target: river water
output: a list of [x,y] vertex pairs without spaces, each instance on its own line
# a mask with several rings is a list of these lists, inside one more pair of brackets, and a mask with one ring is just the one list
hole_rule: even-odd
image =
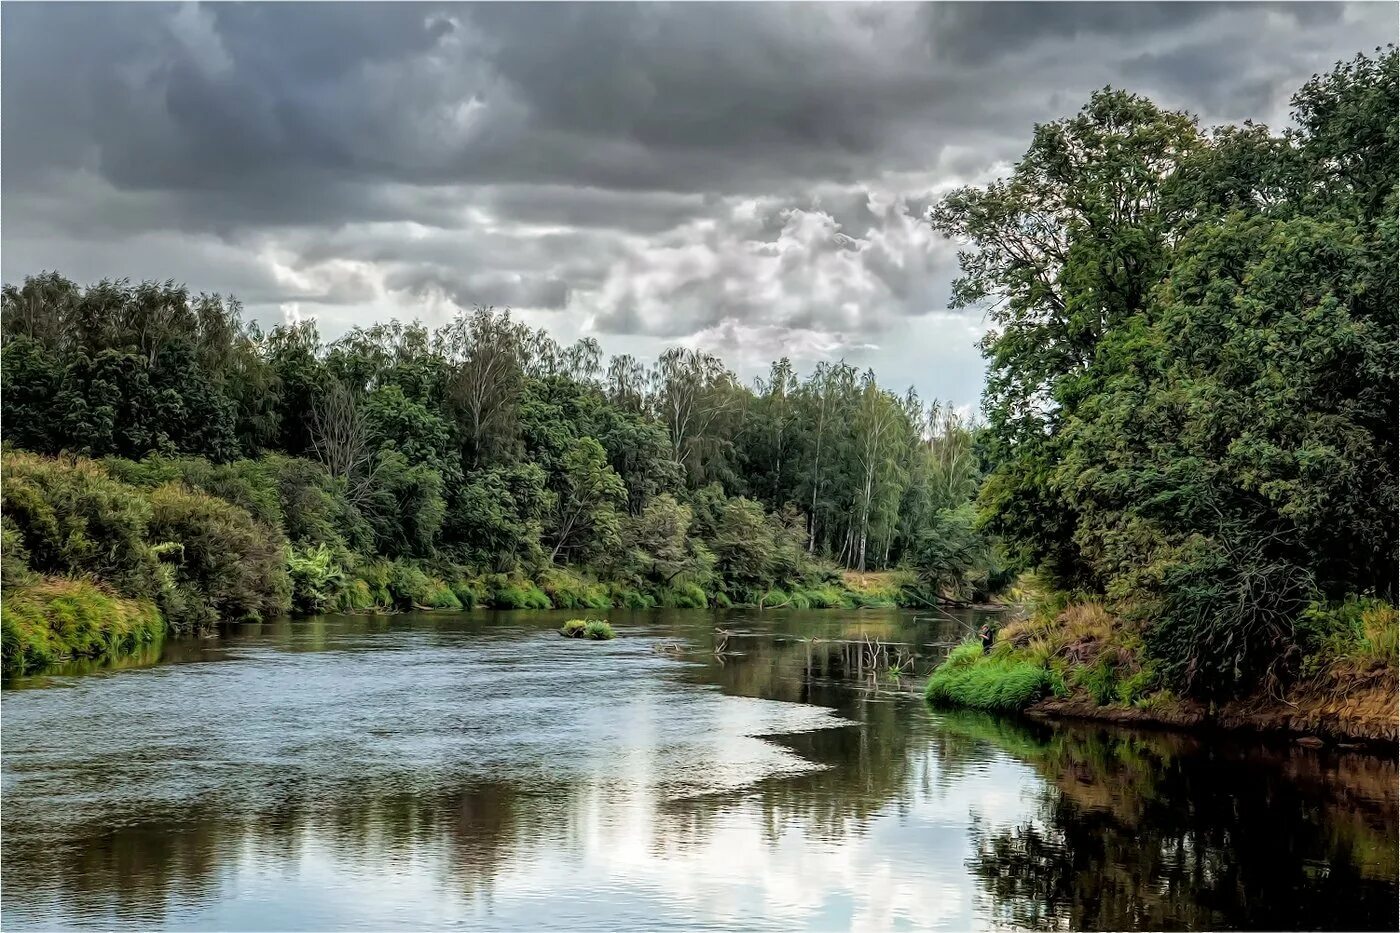
[[1015,719],[928,710],[915,691],[928,666],[977,619],[939,612],[608,612],[621,637],[608,643],[561,639],[555,630],[570,613],[492,613],[346,617],[233,628],[218,640],[175,642],[118,666],[18,680],[4,690],[0,920],[7,929],[77,926],[239,930],[388,928],[589,929],[1265,928],[1397,929],[1397,773],[1394,759],[1285,744],[1081,726],[1046,727]]

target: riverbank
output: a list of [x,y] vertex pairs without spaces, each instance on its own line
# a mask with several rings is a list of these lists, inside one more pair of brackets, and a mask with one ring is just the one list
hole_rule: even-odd
[[[533,579],[517,574],[483,574],[447,579],[421,567],[402,562],[374,561],[359,566],[352,580],[335,579],[334,598],[294,601],[290,611],[276,615],[296,620],[325,611],[389,616],[404,611],[527,610],[701,609],[752,608],[770,610],[925,608],[931,603],[912,573],[893,571],[835,574],[819,584],[768,589],[752,601],[736,602],[721,591],[685,584],[651,590],[598,580],[582,570],[554,567]],[[27,575],[8,584],[0,601],[0,650],[4,675],[36,673],[51,665],[81,659],[118,658],[162,639],[167,632],[180,633],[151,601],[125,598],[87,580]],[[292,573],[295,594],[326,587],[325,573],[293,560]]]
[[1144,726],[1189,730],[1212,730],[1286,736],[1304,741],[1394,748],[1400,739],[1397,733],[1397,695],[1394,687],[1366,686],[1338,695],[1298,690],[1278,699],[1261,694],[1244,700],[1232,701],[1212,708],[1209,704],[1179,699],[1151,708],[1097,705],[1087,696],[1041,699],[1026,709],[1026,715],[1043,720],[1068,719],[1096,721],[1129,726]]
[[[490,548],[429,548],[372,525],[336,479],[317,463],[276,455],[224,464],[195,459],[50,458],[10,449],[0,453],[0,620],[4,674],[31,672],[56,661],[122,654],[150,641],[151,630],[174,635],[211,633],[220,623],[344,613],[486,609],[579,610],[678,608],[841,609],[927,607],[940,601],[913,571],[844,572],[830,560],[809,553],[801,524],[789,515],[780,522],[749,500],[723,500],[713,489],[686,506],[667,496],[649,513],[629,517],[616,540],[624,553],[594,552],[592,562],[556,563],[545,557],[537,523],[513,529],[531,539],[523,554],[508,555]],[[705,525],[693,528],[695,508],[705,512]],[[371,516],[382,520],[397,507],[385,506]],[[127,631],[139,616],[138,634]]]
[[925,695],[936,704],[1003,712],[1019,712],[1039,719],[1072,719],[1191,730],[1219,730],[1284,735],[1309,741],[1394,747],[1400,738],[1400,680],[1397,676],[1395,607],[1377,600],[1352,599],[1337,608],[1310,610],[1306,622],[1319,629],[1311,635],[1312,651],[1293,663],[1286,674],[1241,695],[1210,700],[1176,693],[1142,646],[1143,624],[1112,614],[1101,604],[1089,602],[1029,613],[1005,626],[990,652],[974,641],[957,646],[929,678]]

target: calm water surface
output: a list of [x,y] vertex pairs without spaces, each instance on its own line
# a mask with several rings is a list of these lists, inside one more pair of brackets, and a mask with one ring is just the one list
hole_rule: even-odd
[[982,715],[931,712],[910,689],[974,618],[893,612],[732,613],[609,613],[621,637],[605,643],[564,640],[554,631],[568,612],[337,618],[235,629],[219,641],[173,643],[124,667],[16,681],[3,693],[3,880],[0,914],[7,929],[73,926],[202,929],[438,928],[567,929],[1285,928],[1397,929],[1397,778],[1395,761],[1371,755],[1093,727],[1045,727]]

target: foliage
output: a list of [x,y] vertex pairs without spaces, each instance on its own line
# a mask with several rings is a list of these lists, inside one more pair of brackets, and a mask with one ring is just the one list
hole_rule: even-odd
[[280,532],[257,523],[247,512],[225,501],[173,483],[155,489],[150,493],[151,516],[148,533],[168,557],[178,601],[167,601],[162,608],[171,627],[176,630],[195,630],[222,621],[269,618],[290,609],[291,585],[286,566],[286,543]]
[[1143,647],[1171,688],[1210,698],[1240,693],[1294,674],[1307,647],[1300,622],[1309,605],[1367,592],[1394,599],[1397,576],[1397,265],[1397,58],[1393,47],[1360,57],[1308,82],[1294,98],[1294,128],[1279,136],[1253,124],[1205,133],[1185,114],[1165,112],[1140,97],[1109,90],[1096,93],[1077,117],[1038,126],[1026,154],[1006,180],[953,192],[933,212],[934,227],[966,243],[954,304],[993,303],[988,337],[987,429],[977,438],[991,470],[979,494],[982,527],[1000,537],[1016,567],[1041,571],[1055,587],[1118,599],[1152,618]]
[[338,564],[329,548],[323,544],[299,550],[293,549],[288,556],[288,572],[292,587],[292,608],[302,614],[319,614],[342,604],[348,585],[343,567]]
[[8,587],[0,603],[0,643],[3,647],[3,673],[25,673],[63,659],[124,653],[159,640],[165,633],[165,625],[153,602],[120,597],[84,579],[48,578],[22,587]]
[[1350,596],[1340,603],[1330,604],[1315,602],[1303,613],[1298,625],[1300,646],[1305,656],[1304,675],[1312,675],[1340,667],[1347,667],[1359,673],[1388,669],[1393,679],[1400,662],[1400,614],[1394,605],[1376,598]]
[[593,619],[572,619],[565,622],[559,633],[565,637],[580,638],[592,640],[610,640],[615,638],[615,633],[608,621]]
[[7,531],[5,545],[6,554],[22,555],[28,568],[45,575],[83,575],[105,581],[125,596],[150,599],[159,596],[165,585],[159,561],[147,534],[152,504],[139,491],[111,479],[99,464],[87,460],[55,461],[24,453],[6,452],[0,460],[0,499]]
[[1049,671],[1024,661],[1002,657],[984,656],[980,641],[968,641],[954,648],[946,659],[931,675],[925,690],[926,698],[934,703],[954,705],[994,712],[1013,712],[1022,710],[1051,690]]
[[534,583],[525,579],[498,574],[489,578],[489,603],[492,608],[503,609],[549,609],[553,607],[548,595]]
[[[40,453],[103,456],[101,467],[88,467],[87,491],[52,516],[23,477],[6,497],[6,514],[14,512],[12,543],[42,573],[87,572],[126,593],[157,598],[173,625],[206,625],[224,614],[262,616],[289,604],[298,612],[450,603],[440,594],[429,601],[408,567],[451,566],[454,581],[498,574],[544,581],[561,564],[600,578],[584,595],[553,581],[551,597],[519,584],[458,587],[472,604],[602,606],[604,583],[616,585],[616,600],[634,605],[757,602],[773,587],[795,594],[796,604],[846,605],[845,596],[807,596],[829,563],[883,569],[930,554],[940,515],[968,502],[979,482],[974,426],[944,407],[881,389],[872,372],[824,363],[804,382],[785,359],[750,389],[717,358],[697,350],[667,349],[652,367],[626,356],[605,367],[591,339],[566,348],[497,310],[478,307],[432,332],[420,324],[375,323],[327,344],[311,323],[277,326],[266,334],[243,321],[236,300],[192,294],[173,283],[102,282],[85,288],[48,272],[3,291],[4,412],[11,442]],[[216,499],[250,517],[253,528],[206,501],[181,531],[239,538],[228,554],[252,555],[256,590],[242,605],[222,588],[237,575],[200,541],[197,568],[171,530],[148,533],[150,501],[195,509],[166,486]],[[959,593],[991,578],[990,568],[968,562],[935,570]],[[269,554],[287,544],[280,572]],[[93,535],[125,535],[128,541],[93,541]]]
[[612,607],[612,601],[605,586],[595,581],[586,579],[581,575],[562,568],[551,568],[542,575],[539,585],[555,609],[607,609]]

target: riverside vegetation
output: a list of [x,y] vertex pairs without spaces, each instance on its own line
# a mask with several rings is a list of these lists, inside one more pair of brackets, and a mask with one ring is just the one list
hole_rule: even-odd
[[122,652],[165,633],[209,632],[219,622],[338,611],[678,607],[848,608],[984,598],[1010,578],[993,540],[976,527],[973,500],[982,474],[974,426],[948,407],[893,393],[847,364],[821,364],[801,382],[785,359],[750,388],[716,358],[695,350],[668,350],[650,367],[624,355],[603,366],[598,345],[587,339],[568,348],[492,309],[476,309],[431,334],[420,324],[381,323],[322,344],[312,324],[280,326],[266,334],[242,320],[237,302],[170,284],[105,282],[85,288],[49,272],[3,290],[3,647],[6,672],[33,670],[60,658]]
[[1036,127],[1031,146],[1008,179],[951,193],[933,212],[934,226],[966,243],[954,303],[992,302],[984,443],[991,466],[979,496],[985,529],[996,534],[1017,566],[1036,568],[1046,591],[1027,617],[1005,628],[991,653],[972,645],[955,651],[927,684],[930,699],[989,709],[1047,708],[1078,714],[1130,710],[1167,721],[1209,719],[1394,741],[1396,729],[1397,431],[1397,64],[1393,46],[1314,77],[1294,96],[1294,127],[1278,136],[1253,123],[1204,133],[1190,117],[1128,94],[1103,90],[1074,118]]
[[984,599],[1020,574],[1030,613],[1002,631],[993,652],[959,647],[928,683],[931,699],[1003,711],[1058,704],[1066,711],[1185,717],[1183,710],[1294,703],[1296,728],[1356,715],[1356,695],[1394,731],[1397,546],[1397,60],[1391,47],[1314,78],[1295,95],[1294,127],[1279,135],[1255,123],[1204,131],[1193,118],[1121,91],[1096,92],[1078,116],[1039,126],[1009,179],[951,192],[932,210],[933,227],[964,244],[953,304],[987,308],[985,425],[880,387],[873,373],[825,362],[801,380],[784,359],[750,388],[707,353],[672,348],[650,366],[583,340],[568,348],[490,308],[464,314],[436,332],[391,321],[324,344],[309,323],[261,331],[241,320],[237,302],[167,284],[106,282],[83,289],[50,272],[4,290],[4,648],[6,669],[33,667],[55,656],[123,649],[147,640],[153,611],[171,632],[205,631],[216,621],[324,611],[465,607],[603,609],[613,605],[813,607]]

